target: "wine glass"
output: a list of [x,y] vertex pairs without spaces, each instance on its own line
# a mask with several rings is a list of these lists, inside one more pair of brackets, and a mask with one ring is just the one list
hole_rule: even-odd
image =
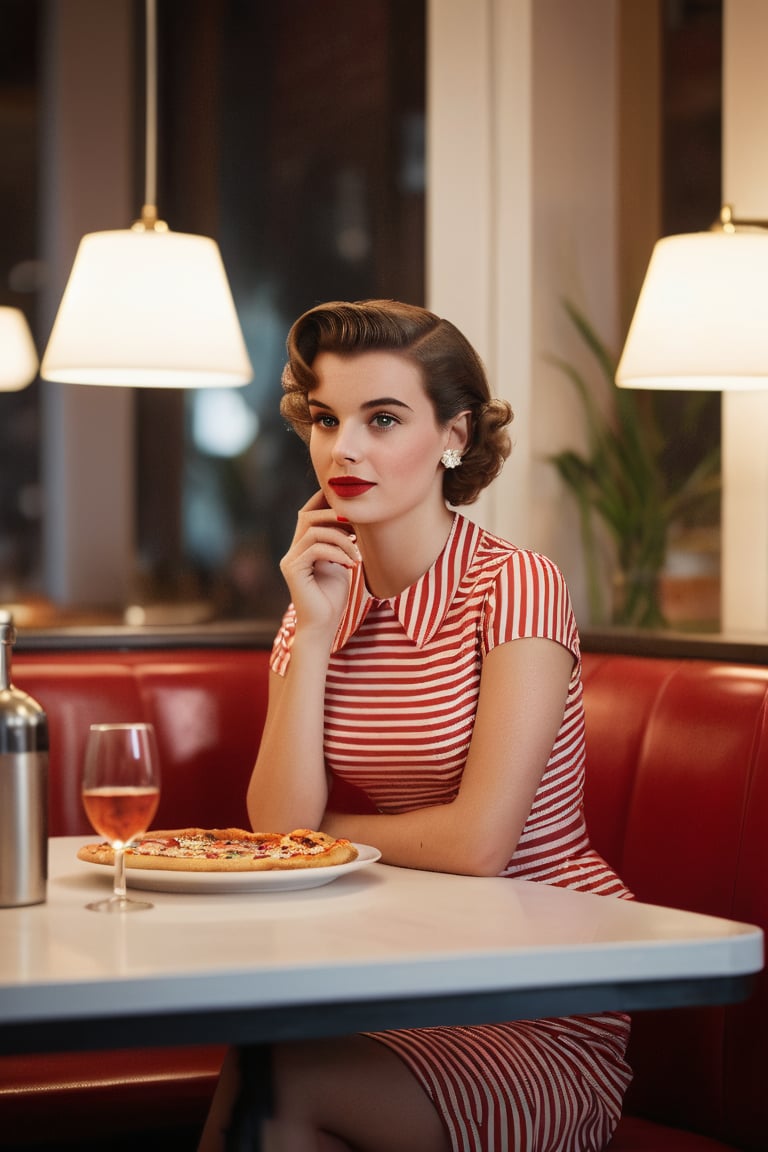
[[151,908],[152,904],[146,901],[129,898],[126,891],[124,851],[127,845],[146,831],[158,808],[160,781],[157,749],[153,725],[146,723],[101,723],[91,725],[87,741],[82,786],[82,799],[87,816],[94,829],[108,840],[114,852],[115,867],[113,896],[88,904],[90,910],[106,912],[125,912]]

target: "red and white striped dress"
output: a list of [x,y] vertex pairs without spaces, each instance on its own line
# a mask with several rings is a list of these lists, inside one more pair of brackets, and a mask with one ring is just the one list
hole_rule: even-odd
[[[381,602],[367,592],[361,566],[353,572],[347,606],[337,631],[327,677],[325,713],[325,755],[329,769],[365,791],[382,813],[396,813],[450,801],[457,795],[473,729],[483,657],[497,645],[523,637],[546,637],[564,645],[575,657],[562,724],[517,847],[503,874],[623,898],[631,894],[589,843],[583,812],[585,748],[579,639],[565,581],[552,561],[496,538],[457,513],[445,548],[429,572],[400,595]],[[597,1152],[607,1144],[620,1115],[623,1096],[632,1074],[623,1058],[630,1028],[627,1016],[607,1014],[473,1026],[430,1027],[369,1034],[399,1054],[420,1081],[444,1120],[454,1152]],[[272,669],[286,673],[296,618],[289,607],[273,648]]]

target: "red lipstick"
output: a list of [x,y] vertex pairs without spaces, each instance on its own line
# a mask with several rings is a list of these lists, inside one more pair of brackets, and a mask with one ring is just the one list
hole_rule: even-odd
[[333,478],[328,481],[329,485],[337,495],[343,498],[353,498],[364,494],[376,485],[372,483],[353,476],[342,476]]

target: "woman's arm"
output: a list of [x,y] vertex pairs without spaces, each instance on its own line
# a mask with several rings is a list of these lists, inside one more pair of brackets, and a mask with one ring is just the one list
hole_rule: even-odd
[[525,638],[498,645],[484,659],[477,714],[459,794],[452,803],[395,815],[352,815],[327,813],[322,825],[323,830],[380,848],[384,862],[401,866],[473,875],[498,875],[513,855],[562,722],[574,657],[564,646],[547,639]]
[[328,792],[323,753],[323,693],[318,691],[317,684],[324,685],[328,657],[321,647],[314,650],[310,647],[306,653],[294,649],[288,671],[284,677],[274,672],[270,673],[268,710],[258,754],[247,791],[247,806],[251,827],[257,831],[288,831],[298,827],[319,828],[328,798]]
[[247,793],[248,816],[255,831],[285,831],[298,827],[319,828],[328,797],[323,745],[325,682],[332,643],[348,596],[349,570],[360,560],[356,544],[328,506],[319,492],[300,510],[295,537],[281,564],[296,612],[297,623],[291,650],[291,659],[284,677],[273,672],[270,676],[268,711],[261,743]]

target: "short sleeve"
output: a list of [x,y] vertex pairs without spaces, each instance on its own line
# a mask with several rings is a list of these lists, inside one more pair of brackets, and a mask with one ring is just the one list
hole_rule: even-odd
[[516,549],[507,559],[494,578],[486,598],[482,624],[481,644],[484,656],[498,645],[515,639],[539,637],[553,640],[567,648],[578,663],[580,659],[579,636],[566,582],[558,567],[549,559],[531,551]]
[[282,676],[286,674],[287,669],[290,659],[296,624],[296,614],[294,606],[291,604],[284,614],[281,624],[272,646],[269,665],[272,671]]

